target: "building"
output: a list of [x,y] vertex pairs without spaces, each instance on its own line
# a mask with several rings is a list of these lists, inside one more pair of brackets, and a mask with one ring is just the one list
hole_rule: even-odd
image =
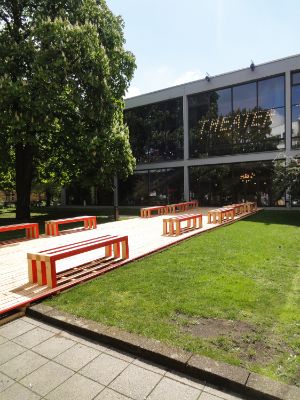
[[130,129],[130,138],[137,165],[134,175],[125,182],[119,183],[119,204],[124,205],[146,205],[175,202],[192,198],[198,199],[201,205],[216,206],[246,200],[256,200],[260,206],[300,206],[300,189],[290,193],[278,195],[272,183],[276,167],[279,163],[285,163],[287,159],[300,157],[300,55],[282,59],[259,65],[252,65],[244,69],[211,77],[131,98],[126,100],[125,119]]

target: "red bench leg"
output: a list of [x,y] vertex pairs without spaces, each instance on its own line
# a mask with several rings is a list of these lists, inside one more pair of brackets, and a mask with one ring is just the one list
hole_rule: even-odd
[[114,258],[119,258],[120,256],[120,243],[114,243],[113,246],[114,254]]

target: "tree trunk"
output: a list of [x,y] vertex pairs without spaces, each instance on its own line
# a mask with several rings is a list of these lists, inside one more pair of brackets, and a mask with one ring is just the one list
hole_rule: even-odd
[[16,161],[16,186],[17,200],[16,215],[16,219],[21,220],[26,220],[30,218],[30,199],[31,187],[33,175],[33,154],[32,147],[28,145],[17,144],[15,149]]

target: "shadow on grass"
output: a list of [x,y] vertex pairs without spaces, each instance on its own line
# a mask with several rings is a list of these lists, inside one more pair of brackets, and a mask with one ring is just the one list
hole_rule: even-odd
[[245,222],[249,221],[261,223],[268,225],[274,224],[279,225],[283,225],[300,226],[300,210],[263,210],[251,216],[240,222]]

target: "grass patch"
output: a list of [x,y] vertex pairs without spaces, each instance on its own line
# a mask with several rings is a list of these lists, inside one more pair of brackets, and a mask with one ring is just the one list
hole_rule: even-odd
[[[113,208],[86,208],[82,207],[74,208],[65,208],[61,207],[57,208],[52,208],[40,207],[31,209],[31,218],[25,222],[34,222],[39,223],[40,234],[45,234],[45,221],[53,219],[67,218],[84,215],[95,215],[97,218],[97,223],[100,224],[113,221],[114,219],[113,212]],[[0,208],[0,226],[14,224],[18,223],[15,218],[15,208]],[[120,219],[127,219],[139,215],[139,209],[120,207]],[[0,233],[0,241],[24,237],[24,231],[12,231],[10,232]],[[81,222],[77,223],[73,223],[62,227],[62,229],[70,229],[83,226]]]
[[264,211],[232,225],[195,237],[167,250],[148,257],[57,296],[46,302],[50,305],[74,314],[156,339],[183,349],[245,367],[251,370],[291,384],[300,384],[300,272],[299,237],[300,211]]

